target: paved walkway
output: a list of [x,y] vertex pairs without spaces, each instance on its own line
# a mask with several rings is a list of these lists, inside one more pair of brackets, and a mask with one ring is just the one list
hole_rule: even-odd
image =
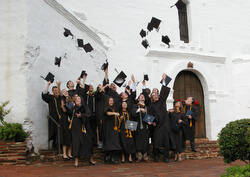
[[[224,163],[222,159],[210,159],[208,160],[188,160],[180,162],[172,162],[167,164],[163,162],[156,163],[152,162],[148,163],[131,163],[116,165],[107,165],[101,164],[94,166],[89,166],[83,165],[77,168],[73,168],[73,162],[62,162],[50,163],[38,164],[26,166],[0,166],[0,177],[48,177],[52,176],[59,177],[76,177],[80,176],[89,177],[120,177],[124,176],[133,177],[202,177],[217,177],[225,172],[225,168],[231,166]],[[243,164],[238,162],[235,164]]]

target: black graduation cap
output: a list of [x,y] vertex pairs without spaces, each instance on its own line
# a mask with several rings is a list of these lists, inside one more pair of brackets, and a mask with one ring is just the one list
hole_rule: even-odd
[[83,41],[83,39],[77,39],[78,47],[83,47],[84,46]]
[[106,59],[106,62],[102,65],[101,70],[105,71],[108,67],[109,64]]
[[[168,75],[165,80],[166,87],[168,84],[169,84],[172,79],[172,77],[171,79]],[[163,81],[159,82],[162,83],[162,82]]]
[[182,8],[186,5],[182,0],[178,0],[175,5],[177,8],[177,9],[181,9]]
[[149,32],[150,30],[150,33],[153,29],[153,27],[151,23],[148,23],[147,28]]
[[150,80],[149,79],[147,74],[144,74],[144,80],[146,81]]
[[127,129],[131,130],[132,131],[136,131],[138,123],[139,122],[127,120],[126,123]]
[[83,47],[86,53],[90,52],[94,49],[93,48],[90,43],[86,43],[88,44],[83,45]]
[[83,76],[87,76],[87,74],[85,70],[84,69],[81,73],[80,78],[83,78]]
[[127,77],[125,73],[122,71],[117,75],[117,76],[113,82],[118,86],[121,87],[125,81],[126,77]]
[[54,77],[55,77],[50,71],[45,78],[43,76],[39,76],[48,82],[50,81],[52,84],[54,81]]
[[143,28],[140,32],[140,35],[143,39],[146,35],[146,32]]
[[151,24],[153,28],[158,29],[159,29],[159,26],[161,22],[161,20],[154,17],[153,16],[150,22],[150,24]]
[[171,42],[168,36],[166,35],[164,36],[162,36],[162,42],[168,45],[168,47],[170,47],[169,43]]
[[149,45],[147,39],[146,39],[144,40],[143,40],[141,44],[143,45],[143,47],[147,49],[147,48]]
[[64,34],[65,37],[68,37],[69,35],[73,37],[73,35],[69,29],[65,28],[63,29],[65,30],[63,34]]
[[55,61],[54,63],[56,66],[57,64],[59,68],[60,67],[61,61],[61,57],[55,57]]

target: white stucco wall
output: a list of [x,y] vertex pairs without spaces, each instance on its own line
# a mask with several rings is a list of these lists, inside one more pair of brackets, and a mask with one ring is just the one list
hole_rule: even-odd
[[[19,0],[15,1],[0,1],[0,8],[0,52],[0,78],[1,82],[0,89],[0,101],[10,100],[12,111],[8,117],[8,121],[24,122],[28,131],[32,131],[32,143],[37,148],[47,148],[47,121],[46,116],[48,112],[47,106],[41,99],[41,93],[46,83],[39,76],[44,76],[50,71],[56,75],[56,80],[61,80],[64,88],[66,83],[69,79],[76,80],[82,70],[88,70],[88,82],[96,85],[102,81],[103,73],[99,68],[108,55],[110,66],[110,78],[112,82],[116,75],[115,69],[124,71],[130,77],[133,72],[137,80],[141,81],[144,73],[149,74],[148,86],[151,88],[160,86],[159,81],[164,71],[174,79],[169,86],[173,87],[175,77],[181,71],[187,69],[187,64],[190,60],[194,65],[193,71],[200,79],[204,90],[205,100],[206,134],[209,139],[216,139],[218,133],[227,122],[241,118],[250,117],[250,80],[248,76],[248,69],[250,65],[250,32],[250,22],[248,18],[250,14],[250,2],[240,0],[222,1],[210,0],[195,0],[189,1],[188,12],[190,43],[185,44],[179,40],[178,15],[176,8],[170,8],[177,0],[160,0],[156,1],[150,0],[121,1],[111,0],[57,0],[69,11],[76,14],[89,29],[84,28],[79,29],[57,11],[42,0]],[[147,37],[151,47],[146,51],[141,45],[140,29],[145,28],[153,15],[162,20],[159,32],[153,31]],[[69,28],[76,36],[91,44],[96,50],[90,54],[76,48],[76,41],[63,36],[63,27]],[[172,40],[170,49],[160,43],[161,36],[167,34]],[[54,57],[63,55],[67,52],[67,58],[63,60],[60,68],[54,65]],[[168,99],[168,108],[172,106],[173,89]],[[98,35],[102,41],[98,41]],[[140,92],[140,84],[137,91]]]
[[0,1],[0,40],[0,82],[1,80],[0,89],[0,102],[10,101],[9,108],[11,108],[11,113],[7,116],[6,121],[13,122],[17,122],[22,123],[27,117],[27,96],[26,77],[26,73],[24,69],[25,65],[24,52],[26,44],[27,34],[27,8],[26,0],[18,0],[16,1]]

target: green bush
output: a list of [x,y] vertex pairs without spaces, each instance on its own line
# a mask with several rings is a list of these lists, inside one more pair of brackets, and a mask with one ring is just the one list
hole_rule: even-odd
[[248,164],[246,165],[241,167],[239,166],[233,166],[226,169],[226,173],[221,176],[222,177],[249,177],[250,175],[250,164]]
[[18,123],[7,123],[4,119],[6,115],[10,113],[10,109],[6,109],[6,107],[9,103],[9,101],[6,101],[0,105],[0,123],[3,125],[0,125],[0,140],[4,140],[3,141],[9,140],[13,141],[13,140],[17,142],[21,142],[25,141],[25,140],[28,136],[28,135],[23,129],[22,125]]
[[224,156],[224,160],[226,163],[230,163],[237,160],[241,160],[245,162],[245,163],[249,163],[250,158],[249,143],[249,131],[250,119],[240,119],[242,120],[237,120],[229,123],[222,129],[218,136],[218,144],[220,149],[220,153]]
[[28,135],[23,129],[22,125],[18,123],[5,123],[1,126],[0,127],[0,140],[6,141],[7,140],[14,140],[16,142],[22,142],[26,140],[24,139],[26,139]]

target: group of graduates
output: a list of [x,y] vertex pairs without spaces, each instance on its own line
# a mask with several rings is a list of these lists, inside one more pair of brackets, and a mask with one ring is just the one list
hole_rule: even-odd
[[[74,164],[77,168],[79,158],[88,158],[90,164],[95,165],[96,163],[93,158],[93,147],[97,146],[105,151],[104,163],[115,163],[128,161],[131,162],[149,161],[149,145],[152,141],[153,147],[153,155],[155,163],[159,161],[160,149],[162,146],[164,150],[164,161],[169,163],[169,152],[171,148],[175,153],[175,161],[180,160],[179,154],[185,150],[186,139],[190,140],[192,150],[196,152],[194,143],[195,123],[199,116],[199,112],[194,104],[194,100],[191,96],[183,102],[179,100],[175,100],[173,109],[167,110],[166,100],[167,100],[170,90],[166,83],[167,75],[163,73],[161,81],[161,89],[154,88],[152,91],[146,87],[146,80],[142,81],[143,88],[140,94],[136,97],[136,88],[137,84],[133,75],[123,93],[117,94],[117,87],[115,83],[109,83],[108,74],[108,68],[106,68],[103,84],[99,84],[95,92],[92,85],[86,85],[87,73],[83,74],[82,78],[78,78],[76,88],[73,81],[67,81],[67,89],[60,90],[61,82],[56,82],[57,86],[52,86],[52,95],[48,91],[52,81],[48,81],[47,87],[42,93],[42,98],[49,106],[49,113],[50,117],[60,124],[60,144],[63,148],[63,159],[74,159]],[[57,129],[56,124],[49,118],[49,140],[53,140],[53,147],[58,146]]]

